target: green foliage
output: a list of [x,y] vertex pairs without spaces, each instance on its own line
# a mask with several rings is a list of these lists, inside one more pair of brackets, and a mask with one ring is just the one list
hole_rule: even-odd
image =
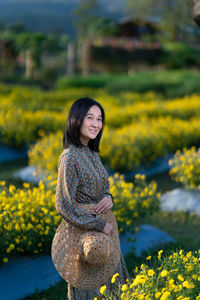
[[137,18],[145,20],[157,20],[157,25],[161,31],[158,37],[160,41],[185,41],[189,42],[194,41],[198,41],[198,37],[196,38],[197,33],[198,29],[194,22],[192,18],[193,6],[193,1],[189,0],[181,1],[183,0],[176,0],[172,1],[164,0],[147,0],[143,1],[137,0],[133,1],[131,0],[127,0],[127,10],[128,14],[133,16],[133,18]]
[[76,16],[75,24],[77,31],[78,34],[81,38],[88,37],[88,35],[93,26],[94,26],[98,11],[98,0],[83,0],[85,1],[81,1],[79,5],[75,8],[74,12],[75,18]]
[[57,81],[55,85],[55,88],[60,89],[64,89],[70,87],[80,87],[97,88],[101,88],[103,87],[110,81],[114,78],[115,78],[115,75],[111,74],[103,74],[101,75],[90,75],[83,77],[79,75],[69,76],[71,77],[66,76],[60,77]]
[[178,69],[186,67],[191,67],[191,66],[195,67],[199,67],[200,65],[200,50],[192,46],[182,43],[178,42],[180,43],[167,43],[163,45],[163,55],[161,58],[161,62],[166,68],[173,69]]
[[57,80],[56,85],[55,85],[57,89],[65,89],[71,87],[104,88],[110,94],[118,96],[120,92],[126,92],[130,91],[133,92],[145,93],[151,91],[168,98],[182,97],[186,95],[190,95],[194,93],[200,93],[200,87],[199,83],[200,79],[200,75],[198,71],[194,71],[192,72],[184,69],[182,70],[173,70],[153,71],[143,72],[139,71],[134,73],[130,75],[124,74],[119,75],[115,73],[98,75],[92,75],[83,77],[79,76],[65,77],[67,76],[61,77]]
[[175,70],[171,71],[160,71],[138,72],[134,73],[129,76],[120,76],[107,83],[106,88],[107,92],[114,94],[117,94],[121,91],[134,91],[142,93],[149,91],[153,91],[154,92],[170,98],[181,97],[195,93],[200,93],[200,87],[199,83],[200,79],[200,75],[198,71],[190,72],[186,70]]

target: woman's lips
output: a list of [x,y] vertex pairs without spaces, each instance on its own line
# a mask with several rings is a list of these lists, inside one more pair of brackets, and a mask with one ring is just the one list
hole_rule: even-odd
[[88,130],[93,134],[95,134],[99,131],[96,130]]

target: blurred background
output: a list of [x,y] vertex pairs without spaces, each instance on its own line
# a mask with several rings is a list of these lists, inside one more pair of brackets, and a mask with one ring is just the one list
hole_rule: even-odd
[[[171,284],[171,299],[200,299],[200,286],[196,261],[200,252],[200,156],[200,0],[99,0],[0,0],[0,245],[0,280],[2,284],[2,300],[29,299],[66,299],[68,285],[62,280],[54,286],[58,274],[52,267],[51,256],[51,243],[61,219],[55,208],[55,199],[58,159],[63,150],[62,138],[69,109],[74,101],[81,97],[92,97],[101,103],[106,113],[106,124],[101,142],[99,155],[107,170],[114,200],[113,211],[117,218],[125,258],[131,277],[136,278],[139,265],[145,263],[155,271],[151,284],[138,287],[137,299],[144,291],[150,299],[167,299],[168,295],[164,294]],[[30,264],[29,274],[19,272],[29,270],[22,264],[28,260]],[[175,270],[174,277],[168,277],[170,269]],[[168,271],[159,275],[163,264]],[[113,296],[106,299],[119,299],[122,295]],[[135,243],[128,241],[129,236],[135,239]],[[44,266],[44,275],[38,268]],[[18,283],[16,274],[22,274]],[[9,286],[11,281],[13,285],[13,294]],[[146,276],[147,272],[142,268],[142,274]],[[184,264],[188,260],[188,269]],[[163,249],[167,256],[162,256]],[[130,298],[133,292],[130,288]],[[174,284],[180,288],[175,289]]]
[[141,1],[120,0],[107,2],[103,0],[86,1],[70,0],[46,1],[10,0],[6,1],[0,0],[0,39],[1,67],[0,77],[2,81],[15,82],[37,83],[43,87],[49,88],[53,86],[59,78],[65,75],[81,75],[113,73],[125,73],[130,74],[138,70],[184,69],[195,69],[199,67],[199,30],[193,19],[195,16],[194,3],[188,0],[182,1],[155,1],[151,0]]

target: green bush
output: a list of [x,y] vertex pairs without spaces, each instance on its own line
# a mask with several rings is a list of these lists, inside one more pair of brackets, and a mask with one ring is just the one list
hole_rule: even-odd
[[159,71],[139,72],[132,74],[129,76],[124,76],[113,78],[113,80],[108,82],[105,88],[107,92],[111,94],[116,95],[121,92],[133,91],[141,93],[145,93],[149,91],[159,94],[165,97],[173,98],[178,97],[182,97],[186,95],[190,95],[196,93],[200,94],[200,84],[199,86],[200,78],[200,73],[196,71],[193,72],[185,70],[170,70],[166,71]]
[[96,88],[100,88],[104,87],[107,83],[108,82],[114,78],[117,75],[111,74],[104,75],[106,74],[99,75],[96,75],[92,74],[94,75],[89,75],[85,77],[83,77],[79,75],[75,75],[70,77],[64,76],[59,78],[56,83],[55,86],[55,88],[60,89],[64,89],[70,87],[83,87]]
[[163,49],[163,54],[161,57],[161,62],[166,68],[173,69],[178,69],[186,67],[200,67],[200,50],[199,50],[192,46],[182,43],[179,42],[175,43],[168,43],[164,44]]

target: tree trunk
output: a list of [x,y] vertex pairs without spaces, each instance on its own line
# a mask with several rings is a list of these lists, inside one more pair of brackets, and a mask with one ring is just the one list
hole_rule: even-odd
[[199,27],[200,25],[200,0],[194,0],[194,6],[193,13],[193,17],[195,21],[198,25]]
[[67,75],[69,75],[69,76],[74,74],[75,68],[75,45],[73,41],[72,41],[68,44],[68,48],[67,50],[68,54],[67,67]]
[[32,50],[28,49],[26,51],[26,79],[32,79],[33,73],[33,63],[31,55],[31,51]]
[[90,65],[89,67],[89,62],[90,58],[89,60],[90,50],[90,42],[88,41],[84,41],[82,46],[81,63],[81,68],[82,74],[83,76],[87,76],[89,73]]

